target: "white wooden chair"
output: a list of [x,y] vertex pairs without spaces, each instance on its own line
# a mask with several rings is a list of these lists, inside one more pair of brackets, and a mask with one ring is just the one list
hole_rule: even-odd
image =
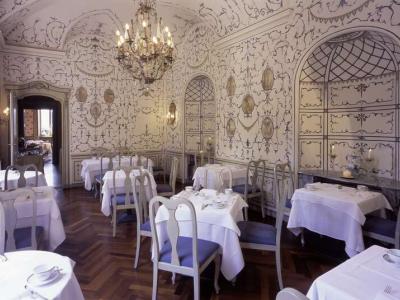
[[[283,285],[281,265],[281,236],[283,220],[284,210],[286,202],[285,199],[288,199],[291,187],[288,184],[288,179],[278,177],[278,173],[274,173],[274,186],[278,203],[276,214],[276,221],[274,226],[268,224],[248,221],[242,221],[237,223],[241,233],[240,242],[242,248],[269,251],[275,252],[277,273],[279,288],[282,289]],[[282,167],[280,166],[275,167],[280,169]]]
[[[244,184],[236,185],[232,187],[233,191],[241,195],[248,204],[248,199],[255,198],[260,198],[261,211],[263,219],[265,217],[264,210],[264,183],[265,179],[266,165],[265,160],[258,160],[256,161],[251,161],[248,163],[246,175],[246,180]],[[248,210],[249,209],[245,208],[245,220],[249,219],[248,218]],[[261,179],[261,181],[258,180]]]
[[368,236],[369,237],[386,243],[393,244],[395,248],[400,249],[400,209],[399,207],[396,220],[393,220],[376,216],[371,215],[367,215],[366,221],[363,226],[363,232],[364,236]]
[[[103,178],[106,172],[112,170],[113,168],[113,153],[103,153],[100,158],[100,174],[96,175],[95,178],[95,198],[96,198],[98,194],[101,202],[101,189],[103,185]],[[108,160],[107,166],[108,167],[104,168],[103,163],[104,163],[107,158]]]
[[161,160],[160,165],[154,166],[153,167],[153,175],[154,177],[159,176],[161,175],[163,178],[163,182],[165,185],[166,181],[166,174],[165,172],[166,168],[165,161],[165,157],[164,150],[163,153],[161,155]]
[[[133,193],[135,208],[137,225],[136,248],[136,252],[134,266],[135,270],[137,268],[140,254],[140,249],[142,237],[151,237],[151,228],[149,219],[148,208],[149,200],[154,197],[150,174],[147,171],[134,178],[133,188],[134,192]],[[149,192],[151,197],[147,197],[146,193],[146,188]]]
[[3,206],[1,200],[0,203],[0,261],[4,260],[5,246],[6,235],[5,232],[5,214]]
[[[44,237],[44,228],[36,225],[37,213],[36,193],[31,188],[20,188],[10,191],[0,192],[0,200],[4,209],[5,221],[6,247],[6,252],[18,250],[30,250],[28,249],[37,250],[38,241],[41,241]],[[20,200],[32,202],[32,225],[28,227],[16,228],[17,222],[17,212],[14,206],[17,199]]]
[[283,288],[277,295],[276,300],[310,300],[305,295],[298,291],[292,288]]
[[22,188],[27,186],[27,180],[25,176],[25,172],[31,170],[35,171],[35,181],[34,186],[37,187],[38,185],[38,171],[37,167],[33,164],[28,164],[30,165],[19,166],[21,165],[12,165],[7,167],[5,174],[4,190],[7,191],[9,190],[9,181],[8,183],[9,172],[13,171],[17,171],[19,174],[19,178],[17,184],[17,188]]
[[[286,181],[287,186],[288,190],[288,198],[284,199],[285,203],[284,213],[284,217],[288,217],[289,216],[291,207],[292,207],[291,202],[291,196],[293,195],[295,188],[294,179],[292,169],[289,163],[277,163],[274,167],[274,176],[275,180]],[[274,185],[274,199],[278,199],[277,198],[276,191],[275,192],[276,185]],[[279,201],[275,200],[276,208],[277,209],[278,209]]]
[[[224,174],[227,173],[228,175],[228,185],[226,188],[232,189],[233,177],[231,168],[227,167],[222,167],[222,168],[219,173],[219,179],[221,188],[220,192],[223,192],[225,188],[224,182],[225,182]],[[207,175],[206,176],[207,178]]]
[[173,157],[170,168],[169,184],[157,184],[157,193],[159,196],[170,197],[174,195],[175,195],[176,182],[178,167],[179,162],[177,157]]
[[[134,167],[118,167],[113,169],[113,184],[112,188],[113,192],[111,202],[113,214],[112,213],[113,236],[114,237],[116,236],[117,214],[119,210],[123,210],[136,209],[133,195],[134,191],[130,175],[133,170],[137,170],[141,173],[140,168]],[[120,170],[124,176],[124,193],[118,193],[118,188],[116,184],[117,175]]]
[[[219,293],[218,279],[220,270],[220,266],[219,245],[210,241],[198,239],[197,234],[197,222],[195,210],[193,205],[189,200],[179,197],[172,197],[168,199],[156,195],[150,202],[150,219],[153,248],[153,283],[152,300],[157,299],[158,277],[158,269],[193,277],[194,295],[195,300],[200,299],[200,275],[211,262],[215,261],[214,287],[217,294]],[[169,212],[169,217],[166,226],[168,240],[162,245],[159,244],[158,235],[156,228],[155,217],[155,210],[161,202]],[[190,212],[191,218],[192,234],[192,238],[180,236],[178,222],[175,215],[177,208],[182,205],[186,206]]]

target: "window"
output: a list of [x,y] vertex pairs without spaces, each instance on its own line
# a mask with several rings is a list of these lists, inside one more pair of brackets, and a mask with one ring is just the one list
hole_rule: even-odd
[[38,130],[39,136],[44,137],[52,137],[52,131],[53,115],[53,111],[48,109],[40,109],[42,110],[38,110]]

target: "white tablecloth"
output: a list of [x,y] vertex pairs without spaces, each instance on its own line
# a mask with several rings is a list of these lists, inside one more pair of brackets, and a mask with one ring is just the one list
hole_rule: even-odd
[[[243,220],[242,209],[248,205],[245,202],[239,195],[235,194],[228,197],[221,195],[217,196],[227,201],[227,206],[222,209],[215,208],[210,205],[203,209],[202,208],[203,203],[211,203],[216,197],[210,196],[206,198],[195,195],[184,191],[178,194],[187,198],[194,204],[196,213],[197,223],[198,238],[215,242],[220,245],[222,251],[221,272],[227,280],[231,280],[244,268],[244,261],[242,252],[239,241],[240,231],[236,223]],[[157,229],[159,245],[168,239],[166,228],[167,221],[169,217],[168,212],[164,206],[160,206],[156,216]],[[182,207],[177,210],[176,215],[179,225],[181,236],[192,236],[190,212],[187,207]]]
[[372,246],[361,253],[347,260],[347,261],[319,277],[314,281],[307,294],[308,298],[312,300],[360,300],[375,299],[378,295],[382,296],[384,290],[387,285],[390,285],[392,289],[392,298],[389,297],[385,299],[400,299],[400,268],[390,264],[383,259],[383,254],[388,250],[378,246]]
[[[12,189],[17,188],[18,181],[19,177],[19,173],[16,171],[9,171],[8,176],[8,189]],[[35,171],[25,171],[25,176],[27,183],[28,186],[34,186],[35,184]],[[47,186],[47,182],[43,173],[39,172],[38,173],[38,186]],[[6,170],[0,170],[0,189],[4,189],[5,183],[5,174]]]
[[5,254],[7,261],[3,262],[0,261],[0,285],[1,289],[0,296],[1,299],[41,299],[39,296],[33,297],[28,290],[24,289],[28,278],[33,272],[33,270],[37,265],[44,264],[58,267],[62,269],[60,277],[53,282],[43,286],[37,287],[28,286],[30,289],[47,299],[72,300],[79,300],[84,299],[78,282],[73,272],[73,267],[75,263],[67,257],[59,255],[54,253],[41,251],[19,251],[17,252],[9,252]]
[[[104,215],[109,216],[111,213],[111,200],[113,193],[113,171],[107,171],[103,178],[104,183],[102,187],[102,195],[103,193],[102,199],[101,210]],[[117,193],[124,193],[125,191],[124,183],[125,179],[125,172],[121,170],[116,173],[116,181]],[[145,182],[146,190],[146,195],[148,200],[157,195],[156,183],[152,174],[150,174],[151,185],[152,187],[152,192],[148,189],[149,185],[148,185],[147,181]],[[134,175],[139,175],[139,170],[133,170],[130,175],[131,179],[133,184]]]
[[[198,167],[195,172],[193,176],[194,181],[193,186],[195,190],[199,190],[200,186],[206,187],[205,179],[205,175],[207,170],[207,188],[221,191],[224,188],[228,188],[229,178],[229,169],[232,174],[232,185],[245,184],[246,180],[246,176],[247,168],[242,166],[228,165],[210,164],[202,167]],[[222,170],[222,178],[223,182],[221,182],[220,175]]]
[[[62,220],[59,208],[55,198],[55,189],[52,187],[36,187],[38,188],[33,188],[35,192],[38,192],[37,197],[37,226],[41,226],[44,227],[45,238],[48,243],[48,248],[52,251],[58,247],[65,239],[66,237]],[[27,200],[16,199],[14,206],[17,211],[17,228],[31,226],[32,222],[32,201]],[[0,195],[0,201],[1,199],[1,193]]]
[[298,235],[303,227],[314,232],[334,238],[345,241],[346,245],[346,252],[350,257],[364,250],[364,245],[361,226],[365,223],[365,215],[372,212],[383,208],[392,209],[389,203],[383,194],[369,191],[361,192],[354,188],[347,187],[337,188],[337,185],[321,183],[315,183],[316,191],[309,191],[304,188],[296,190],[292,197],[292,206],[287,227],[294,233]]
[[[91,191],[95,176],[100,175],[101,171],[100,159],[92,158],[90,159],[86,159],[82,160],[81,164],[82,168],[81,169],[81,177],[84,181],[84,186],[86,190]],[[130,166],[130,158],[123,156],[121,159],[121,166]],[[103,160],[103,173],[108,167],[108,157]],[[118,158],[113,158],[113,167],[118,167]],[[149,169],[152,174],[153,161],[149,158]],[[136,166],[138,159],[137,155],[132,158],[132,163]],[[147,158],[141,157],[142,164],[146,164]]]

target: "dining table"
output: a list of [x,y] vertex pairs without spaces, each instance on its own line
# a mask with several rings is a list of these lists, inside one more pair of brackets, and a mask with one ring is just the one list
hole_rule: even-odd
[[344,262],[331,270],[315,279],[306,296],[311,300],[365,300],[369,299],[374,300],[393,300],[400,299],[400,265],[397,265],[387,260],[388,249],[380,246],[374,245]]
[[[221,272],[227,280],[233,280],[244,267],[244,260],[239,240],[240,230],[237,225],[238,222],[243,220],[243,208],[249,207],[239,194],[234,193],[230,194],[218,193],[216,190],[204,189],[200,192],[192,191],[182,191],[174,197],[183,197],[188,200],[194,205],[197,222],[197,230],[198,238],[214,242],[220,246],[222,256],[221,265]],[[190,211],[186,206],[180,206],[177,210],[175,215],[179,225],[179,230],[180,236],[192,237],[192,224]],[[159,207],[155,219],[157,234],[160,246],[168,239],[167,228],[167,222],[170,215],[164,205]],[[218,200],[226,204],[222,207],[218,207],[213,204]]]
[[348,256],[353,256],[361,252],[365,249],[362,231],[362,226],[366,219],[366,215],[373,212],[386,209],[393,210],[385,196],[381,193],[367,190],[359,190],[356,188],[334,184],[322,183],[312,183],[306,187],[295,190],[291,199],[291,208],[287,228],[292,231],[295,235],[299,235],[304,228],[322,235],[328,236],[345,242],[345,250]]
[[[37,212],[36,225],[44,227],[44,239],[48,250],[52,251],[56,249],[66,238],[65,232],[58,204],[57,203],[55,195],[56,191],[53,187],[44,186],[42,187],[32,187],[32,188],[36,195]],[[32,200],[24,197],[19,197],[15,200],[14,207],[17,212],[17,221],[16,228],[28,227],[32,225],[32,217],[33,213],[32,204]],[[0,203],[4,194],[0,193]]]
[[[19,172],[15,170],[10,170],[8,174],[8,189],[13,189],[17,188],[18,184],[18,180],[20,176]],[[29,171],[25,171],[24,175],[26,179],[26,182],[27,186],[35,186],[36,182],[35,181],[36,172],[35,171],[27,170]],[[43,173],[38,171],[38,186],[47,186],[47,182],[45,177]],[[4,191],[5,185],[5,176],[6,170],[0,170],[0,189]]]
[[[95,176],[101,175],[101,159],[97,157],[92,157],[92,158],[81,160],[81,177],[84,181],[84,188],[89,191],[91,190],[95,181]],[[128,156],[121,156],[121,160],[117,157],[112,158],[112,162],[113,168],[117,167],[119,164],[123,167],[128,167],[132,163],[134,166],[138,164],[138,156],[133,156],[132,158]],[[153,165],[154,164],[152,160],[145,157],[141,156],[141,163],[146,164],[148,159],[148,168],[152,174]],[[103,172],[107,172],[109,162],[109,158],[104,158],[102,161],[103,168]]]
[[232,185],[238,185],[246,183],[247,167],[236,165],[209,164],[205,165],[197,168],[193,176],[193,186],[195,190],[199,190],[201,187],[205,187],[209,189],[213,189],[221,191],[225,188],[228,188],[230,175],[231,172],[232,180]]
[[[0,299],[34,299],[83,300],[84,298],[78,282],[73,270],[75,263],[70,258],[55,253],[43,251],[28,250],[26,251],[6,252],[0,259]],[[34,268],[40,265],[43,265],[56,268],[54,275],[51,279],[43,282],[34,280]]]
[[[113,171],[107,171],[103,177],[103,181],[101,203],[101,209],[102,213],[106,216],[111,216],[111,210],[112,196],[114,192]],[[133,184],[135,177],[139,175],[140,172],[145,172],[149,173],[151,188],[146,177],[144,184],[146,196],[148,200],[157,195],[156,183],[154,177],[151,172],[146,169],[142,168],[141,171],[136,169],[131,171],[130,176],[132,184]],[[116,173],[116,177],[115,186],[117,195],[125,192],[125,180],[126,176],[123,170],[118,170]]]

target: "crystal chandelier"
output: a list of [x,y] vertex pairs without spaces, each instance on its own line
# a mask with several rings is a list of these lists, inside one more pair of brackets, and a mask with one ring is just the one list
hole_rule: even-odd
[[173,62],[174,46],[171,34],[167,26],[163,26],[161,18],[158,18],[155,6],[155,0],[143,0],[139,2],[139,7],[135,15],[136,20],[131,19],[131,24],[126,23],[124,33],[116,30],[117,40],[117,59],[124,68],[128,69],[135,79],[143,80],[145,84],[150,84],[157,80],[161,79],[166,71],[171,68]]

